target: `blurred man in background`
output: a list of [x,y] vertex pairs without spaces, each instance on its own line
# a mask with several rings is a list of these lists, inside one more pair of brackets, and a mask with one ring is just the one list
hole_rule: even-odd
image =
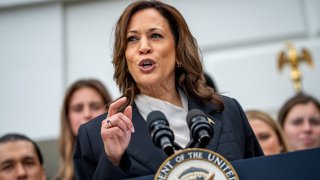
[[45,171],[43,165],[43,158],[39,148],[34,141],[27,137],[23,135],[19,134],[8,134],[0,137],[0,180],[28,179],[35,180],[45,180],[46,178]]

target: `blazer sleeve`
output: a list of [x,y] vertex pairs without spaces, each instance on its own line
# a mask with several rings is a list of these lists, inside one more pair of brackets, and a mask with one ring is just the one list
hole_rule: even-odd
[[233,99],[235,102],[240,113],[244,128],[245,134],[245,147],[244,158],[249,158],[254,157],[263,156],[264,154],[256,137],[252,129],[244,112],[241,106],[237,100]]
[[[73,159],[75,174],[76,180],[106,179],[104,180],[112,179],[120,179],[129,177],[125,171],[119,167],[112,164],[107,157],[103,149],[102,153],[94,154],[93,152],[93,148],[99,148],[97,147],[92,147],[91,141],[94,139],[90,139],[88,132],[85,125],[81,125],[79,129],[75,144],[75,147]],[[95,139],[96,142],[101,139]],[[124,164],[122,161],[120,164]],[[122,158],[127,159],[128,158]]]

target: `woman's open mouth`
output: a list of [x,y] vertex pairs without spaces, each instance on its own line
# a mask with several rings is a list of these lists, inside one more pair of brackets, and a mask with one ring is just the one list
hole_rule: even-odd
[[147,73],[148,72],[152,71],[155,67],[156,62],[154,60],[150,59],[144,59],[140,61],[138,65],[139,65],[139,67],[142,71]]

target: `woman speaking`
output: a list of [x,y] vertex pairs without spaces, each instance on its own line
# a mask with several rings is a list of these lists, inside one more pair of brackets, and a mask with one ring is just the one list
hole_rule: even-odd
[[214,121],[214,135],[210,142],[204,147],[220,154],[230,161],[264,155],[243,111],[238,102],[234,99],[216,94],[213,89],[206,85],[205,81],[200,52],[195,39],[192,35],[183,17],[177,9],[165,3],[150,0],[134,2],[126,8],[117,22],[115,30],[115,38],[113,54],[113,62],[115,69],[114,78],[123,96],[111,103],[107,113],[81,126],[79,130],[75,145],[74,160],[76,179],[120,179],[155,174],[160,166],[167,156],[162,150],[153,144],[146,122],[148,114],[155,110],[161,111],[167,117],[170,127],[174,134],[176,143],[185,148],[191,138],[190,132],[186,120],[187,112],[193,109],[200,109],[206,116]]

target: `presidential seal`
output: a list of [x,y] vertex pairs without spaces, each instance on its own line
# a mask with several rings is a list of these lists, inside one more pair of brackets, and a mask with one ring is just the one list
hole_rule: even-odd
[[238,180],[239,178],[236,172],[230,163],[223,157],[217,153],[206,149],[192,148],[188,149],[182,150],[172,155],[161,165],[156,174],[154,178],[156,180]]

